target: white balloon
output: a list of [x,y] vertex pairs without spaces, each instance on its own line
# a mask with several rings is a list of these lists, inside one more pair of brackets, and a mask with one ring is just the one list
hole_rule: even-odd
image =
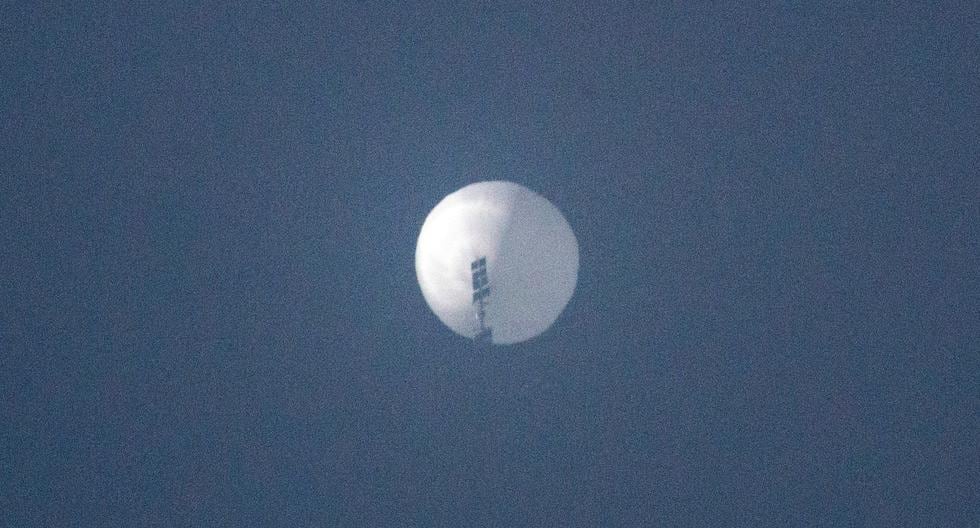
[[569,225],[558,209],[543,197],[518,184],[502,181],[473,183],[445,197],[428,215],[421,229],[416,248],[416,273],[423,294],[429,306],[442,322],[458,334],[472,339],[480,329],[474,297],[471,262],[486,256],[490,290],[485,317],[495,344],[511,344],[527,340],[547,330],[559,316],[570,299],[576,286],[579,261],[577,240]]

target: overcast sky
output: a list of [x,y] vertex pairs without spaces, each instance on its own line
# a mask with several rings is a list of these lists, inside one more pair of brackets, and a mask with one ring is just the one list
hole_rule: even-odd
[[[14,2],[0,8],[0,509],[0,524],[14,526],[974,526],[980,521],[980,154],[980,12],[977,2],[728,4],[451,2],[390,7],[401,2],[211,4]],[[427,213],[446,195],[470,182],[509,179],[540,193],[565,213],[582,251],[578,287],[565,312],[544,336],[482,353],[443,326],[423,300],[414,273],[415,240]]]

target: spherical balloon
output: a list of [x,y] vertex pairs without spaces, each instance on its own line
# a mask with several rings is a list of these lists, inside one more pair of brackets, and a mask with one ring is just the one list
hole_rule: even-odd
[[[513,344],[532,338],[546,331],[556,320],[570,299],[576,286],[579,261],[577,240],[568,223],[556,207],[543,197],[518,184],[500,180],[469,185],[445,197],[427,216],[418,239],[416,251],[416,272],[423,295],[430,307],[443,323],[458,334],[472,339],[481,331],[480,302],[484,304],[484,323],[492,332],[492,341],[496,344]],[[485,267],[474,263],[485,257]],[[475,276],[486,270],[482,279]]]

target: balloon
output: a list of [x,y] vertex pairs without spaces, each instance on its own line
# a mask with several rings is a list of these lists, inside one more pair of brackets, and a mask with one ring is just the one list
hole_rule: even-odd
[[[424,297],[432,310],[444,324],[458,334],[470,338],[476,337],[480,330],[479,303],[474,297],[475,288],[482,279],[488,281],[489,293],[485,298],[485,325],[491,329],[493,344],[509,344],[521,342],[543,333],[554,323],[570,299],[576,286],[579,260],[577,240],[569,225],[558,209],[543,197],[518,184],[502,181],[490,181],[469,185],[445,197],[428,215],[421,229],[416,248],[416,274]],[[474,279],[484,268],[475,268],[474,262],[485,257],[486,276]]]

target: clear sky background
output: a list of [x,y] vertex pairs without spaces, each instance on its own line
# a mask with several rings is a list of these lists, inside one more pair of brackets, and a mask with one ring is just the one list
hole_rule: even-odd
[[[641,526],[976,526],[980,519],[980,177],[980,10],[975,3],[594,3],[363,3],[217,4],[12,2],[0,9],[0,524],[12,526]],[[431,314],[414,279],[414,244],[426,214],[442,197],[470,182],[509,179],[539,192],[565,213],[582,248],[578,291],[548,333],[530,342],[478,353]]]

